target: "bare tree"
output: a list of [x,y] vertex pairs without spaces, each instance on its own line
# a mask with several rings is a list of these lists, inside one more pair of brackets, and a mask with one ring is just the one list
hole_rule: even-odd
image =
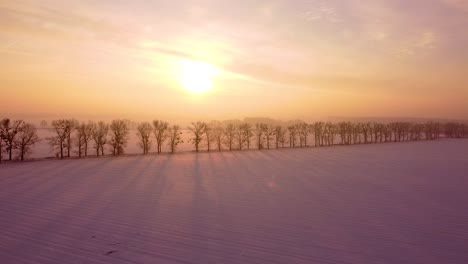
[[364,143],[367,144],[369,143],[369,139],[371,128],[369,123],[364,123],[366,124],[362,124],[362,131],[364,139]]
[[259,150],[263,149],[263,141],[265,134],[266,129],[267,131],[267,125],[263,123],[256,123],[254,129],[253,128],[253,133],[255,137],[257,143],[257,147]]
[[337,129],[338,129],[341,140],[341,144],[343,145],[347,145],[348,144],[347,139],[347,123],[345,122],[339,122],[337,125]]
[[199,152],[199,148],[200,144],[201,143],[206,132],[206,123],[199,121],[195,122],[192,122],[191,126],[188,127],[188,128],[191,132],[193,134],[193,138],[191,139],[190,140],[195,147],[196,152]]
[[412,124],[411,129],[411,139],[415,141],[417,141],[421,140],[421,136],[423,133],[424,129],[424,125],[422,124]]
[[250,148],[252,139],[254,136],[252,129],[252,127],[249,123],[245,123],[240,126],[240,130],[242,131],[241,135],[242,137],[242,141],[246,143],[248,151]]
[[20,151],[19,156],[21,161],[24,161],[25,157],[31,152],[31,147],[38,142],[39,142],[39,138],[36,131],[36,127],[34,125],[26,123],[23,123],[18,129],[18,133],[16,138],[14,142],[15,147]]
[[66,146],[65,144],[67,151],[67,157],[69,157],[71,156],[72,144],[73,139],[72,138],[72,134],[73,132],[79,124],[77,120],[73,119],[67,119],[66,122],[68,129],[67,131],[66,129]]
[[210,126],[211,129],[209,133],[211,135],[208,137],[212,138],[210,140],[215,143],[218,150],[219,151],[221,151],[224,137],[224,131],[222,125],[219,123],[221,122],[213,121],[215,122],[211,122],[209,126]]
[[303,122],[304,123],[299,123],[297,128],[299,136],[300,142],[300,147],[307,147],[307,142],[309,131],[310,131],[309,126],[307,123]]
[[54,148],[58,150],[59,157],[62,159],[64,158],[64,150],[67,149],[67,156],[70,157],[72,139],[71,141],[71,135],[73,131],[76,121],[71,119],[61,119],[59,120],[53,120],[52,123],[53,130],[56,134],[56,136],[47,138],[50,145]]
[[124,154],[124,149],[126,146],[128,141],[129,133],[129,122],[126,120],[113,120],[110,125],[111,137],[109,143],[111,146],[113,155],[119,155]]
[[77,132],[75,136],[76,138],[75,140],[76,144],[78,157],[81,158],[83,154],[84,150],[84,137],[81,130],[81,123],[77,128]]
[[465,124],[461,123],[459,127],[460,135],[461,138],[465,138],[468,137],[468,124]]
[[[461,138],[465,138],[468,137],[468,123],[461,123],[461,122],[457,124],[457,137]],[[442,128],[440,129],[444,129],[444,134],[445,132],[445,128]]]
[[464,138],[468,136],[468,125],[464,123],[454,122],[451,122],[444,124],[444,133],[446,137],[451,138]]
[[148,154],[150,150],[152,143],[151,138],[151,134],[153,130],[153,129],[152,125],[148,122],[144,122],[137,125],[137,135],[140,141],[139,140],[138,146],[143,149],[143,154]]
[[375,128],[374,130],[375,138],[375,143],[382,143],[384,140],[384,135],[385,125],[381,123],[376,123],[374,124]]
[[77,133],[76,134],[76,145],[78,148],[78,155],[81,159],[83,153],[86,158],[88,154],[88,145],[92,138],[93,127],[93,123],[91,122],[85,123],[83,122],[77,126],[76,129]]
[[[405,141],[406,138],[409,133],[410,125],[410,123],[404,122],[394,122],[389,124],[392,131],[394,143],[395,142]],[[374,123],[374,129],[377,129],[375,125]]]
[[433,140],[433,136],[432,138],[433,133],[432,131],[433,127],[433,123],[434,122],[431,121],[427,122],[424,126],[425,136],[426,140]]
[[[389,142],[392,141],[392,134],[391,129],[389,125],[385,125],[385,123],[382,128],[383,128],[384,140],[385,142]],[[411,132],[413,133],[413,131]],[[413,134],[412,135],[413,138]]]
[[206,140],[207,150],[209,153],[211,149],[211,145],[213,137],[213,129],[209,124],[205,124],[205,134]]
[[288,126],[289,136],[289,140],[290,146],[291,148],[295,148],[296,144],[296,139],[298,131],[297,130],[297,126],[295,125],[290,125],[292,126]]
[[13,122],[9,119],[7,118],[1,121],[0,125],[0,129],[3,140],[5,144],[6,149],[4,150],[7,152],[9,161],[10,160],[12,160],[12,156],[13,150],[15,147],[14,143],[16,135],[17,135],[19,131],[19,127],[23,125],[25,121],[19,120],[17,120]]
[[317,146],[321,146],[323,145],[322,140],[322,136],[324,127],[324,123],[322,122],[317,122],[313,124],[313,131],[315,138],[315,143],[314,143],[317,148]]
[[398,123],[396,122],[392,122],[388,124],[388,126],[392,134],[392,138],[393,142],[397,142],[398,140]]
[[280,143],[283,148],[286,140],[286,136],[287,130],[283,127],[280,125],[279,125],[275,127],[275,132],[274,137],[275,135],[275,145],[278,150]]
[[46,120],[41,120],[40,125],[41,128],[47,128],[48,126],[48,124]]
[[4,123],[6,119],[2,119],[1,121],[0,119],[0,163],[2,162],[3,154],[3,147],[4,143],[5,133],[3,129],[3,123]]
[[433,137],[434,139],[438,139],[440,138],[441,130],[441,124],[439,122],[435,122],[433,128]]
[[236,135],[236,127],[233,125],[235,124],[229,123],[224,130],[225,140],[225,145],[228,147],[229,151],[232,151]]
[[267,149],[270,149],[270,143],[274,138],[274,137],[276,130],[275,126],[274,126],[271,124],[267,125],[266,125],[264,129],[265,136],[264,137],[266,140]]
[[348,121],[349,122],[341,122],[335,125],[336,131],[340,135],[341,139],[341,144],[345,145],[349,145],[355,143],[357,140],[357,132],[354,124]]
[[168,136],[167,132],[169,127],[169,123],[164,121],[158,120],[154,120],[156,121],[153,121],[154,134],[156,139],[157,148],[157,152],[159,155],[162,151],[162,147],[164,142],[167,138]]
[[435,140],[439,138],[440,137],[441,129],[440,123],[431,121],[429,121],[424,125],[424,129],[426,136],[426,140]]
[[182,133],[181,131],[181,127],[177,125],[173,125],[173,126],[169,128],[167,132],[169,140],[168,145],[170,146],[171,152],[171,153],[175,153],[177,147],[180,143],[184,143],[183,142],[181,138]]
[[334,143],[335,136],[336,134],[336,127],[333,123],[329,122],[328,122],[324,124],[324,125],[322,137],[322,145],[332,146]]
[[241,150],[242,150],[244,144],[244,140],[242,128],[243,123],[239,123],[236,127],[235,125],[235,137],[237,141],[238,149]]
[[0,120],[0,163],[2,162],[3,152],[3,148],[4,136],[4,132],[1,128],[2,126],[3,120],[4,119]]
[[109,125],[108,125],[102,121],[98,122],[100,123],[93,123],[93,128],[92,137],[94,141],[97,156],[104,155],[104,147],[107,142],[107,137],[109,129]]
[[352,124],[353,143],[354,144],[361,144],[362,126],[362,124],[360,123],[354,123],[356,124]]
[[378,127],[376,122],[370,122],[371,128],[371,143],[377,143],[378,141],[379,132]]

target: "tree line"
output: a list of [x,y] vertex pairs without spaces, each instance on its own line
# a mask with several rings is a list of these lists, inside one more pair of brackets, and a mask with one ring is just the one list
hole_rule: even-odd
[[[187,128],[191,136],[188,142],[193,145],[196,152],[202,151],[243,150],[256,149],[301,148],[311,146],[309,139],[314,139],[313,146],[319,147],[337,145],[345,145],[428,140],[435,140],[443,136],[449,138],[468,138],[468,127],[466,123],[454,122],[442,123],[430,121],[425,123],[399,122],[384,123],[376,122],[321,122],[309,123],[298,121],[287,125],[277,122],[226,122],[214,121],[208,122],[198,121],[192,123]],[[116,156],[124,154],[131,133],[132,123],[128,120],[117,119],[107,123],[103,121],[80,122],[74,119],[59,119],[52,121],[50,128],[53,132],[53,136],[42,139],[48,142],[56,157],[61,159],[71,157],[73,152],[78,158],[86,157],[91,154],[98,157],[108,154]],[[0,120],[0,163],[4,153],[8,160],[16,158],[22,161],[30,154],[33,146],[41,140],[37,134],[37,128],[32,124],[19,120],[12,121],[7,118]],[[136,134],[142,154],[161,153],[164,145],[168,146],[170,153],[175,153],[179,145],[183,142],[182,135],[183,127],[160,120],[136,123]],[[46,126],[43,120],[40,126]]]

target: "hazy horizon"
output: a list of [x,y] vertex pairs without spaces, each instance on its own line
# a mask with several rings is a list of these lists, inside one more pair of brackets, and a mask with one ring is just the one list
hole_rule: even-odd
[[324,119],[332,116],[367,117],[400,117],[468,119],[468,30],[468,2],[456,0],[376,1],[317,1],[268,1],[230,2],[209,0],[199,1],[135,1],[131,3],[102,0],[73,2],[20,0],[0,2],[0,88],[2,99],[0,114],[6,117],[44,115],[36,118],[73,117],[80,119],[126,118],[138,121],[157,118],[182,122],[190,120],[234,119],[252,116],[263,116],[282,120],[297,119],[309,120]]
[[429,121],[442,122],[460,122],[464,123],[468,122],[468,118],[431,117],[401,116],[335,116],[313,117],[308,118],[304,117],[278,118],[270,115],[268,116],[234,116],[230,118],[226,117],[210,118],[197,118],[199,117],[188,118],[181,116],[177,118],[165,118],[164,115],[148,115],[136,116],[120,115],[116,114],[107,116],[103,115],[78,115],[50,114],[39,113],[35,114],[0,114],[0,118],[8,118],[14,120],[23,120],[34,124],[39,125],[41,121],[45,121],[49,123],[54,120],[65,119],[75,119],[81,122],[92,121],[102,121],[109,122],[120,119],[127,120],[137,123],[146,122],[151,122],[154,120],[163,120],[172,124],[185,125],[190,125],[190,123],[198,121],[206,121],[204,122],[217,121],[227,122],[234,121],[239,121],[243,122],[247,119],[270,120],[277,122],[289,123],[290,122],[301,121],[310,123],[319,121],[326,122],[354,121],[363,122],[373,121],[376,122],[419,122],[421,123]]

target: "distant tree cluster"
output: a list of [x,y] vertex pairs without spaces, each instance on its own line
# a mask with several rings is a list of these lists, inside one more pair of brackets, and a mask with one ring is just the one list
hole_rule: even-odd
[[137,124],[130,121],[117,119],[112,121],[108,124],[102,121],[96,122],[80,123],[73,119],[52,120],[52,125],[55,135],[47,139],[50,145],[55,152],[57,158],[70,157],[70,152],[73,146],[72,141],[77,149],[76,152],[79,158],[88,156],[88,152],[91,147],[94,148],[97,157],[105,155],[105,148],[107,145],[112,155],[117,156],[124,154],[130,135],[130,130],[134,127],[136,128],[138,140],[138,145],[142,150],[143,154],[149,154],[153,144],[153,138],[156,143],[157,153],[161,153],[163,144],[167,144],[170,148],[172,153],[174,153],[178,145],[183,142],[181,136],[181,127],[176,125],[170,126],[167,122],[156,120],[151,123],[145,122]]
[[[259,150],[277,148],[300,148],[312,146],[319,147],[338,145],[369,144],[392,142],[428,140],[435,140],[443,136],[449,138],[468,138],[468,125],[464,123],[449,122],[444,124],[430,121],[423,123],[401,122],[382,123],[378,122],[353,122],[345,121],[336,123],[328,122],[321,122],[309,123],[298,121],[286,123],[276,122],[272,120],[247,120],[243,121],[213,121],[208,123],[201,121],[193,122],[186,128],[191,136],[189,141],[194,147],[195,151],[247,150],[254,148]],[[117,119],[110,122],[80,122],[74,119],[60,119],[51,121],[50,125],[54,135],[46,139],[57,158],[71,157],[74,153],[78,158],[87,157],[94,148],[94,155],[98,157],[106,154],[106,149],[115,156],[124,154],[132,130],[136,130],[137,144],[144,155],[149,154],[154,146],[154,153],[163,153],[163,146],[167,146],[171,154],[175,153],[179,145],[183,143],[182,134],[183,129],[178,125],[172,125],[165,121],[157,120],[150,122],[135,123],[128,120]],[[33,145],[40,141],[35,126],[19,120],[2,119],[0,126],[0,163],[4,153],[8,160],[12,160],[14,156],[23,161],[31,151]],[[47,121],[42,121],[40,125],[43,129],[48,125]]]
[[446,137],[453,138],[464,138],[468,137],[468,125],[463,123],[462,123],[448,122],[450,123],[446,123],[444,127]]

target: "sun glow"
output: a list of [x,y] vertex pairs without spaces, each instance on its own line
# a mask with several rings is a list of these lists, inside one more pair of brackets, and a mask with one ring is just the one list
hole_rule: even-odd
[[179,80],[183,88],[192,93],[197,94],[203,93],[208,91],[212,89],[213,85],[212,80],[215,74],[215,67],[209,63],[198,61],[184,61],[179,65],[181,66]]

